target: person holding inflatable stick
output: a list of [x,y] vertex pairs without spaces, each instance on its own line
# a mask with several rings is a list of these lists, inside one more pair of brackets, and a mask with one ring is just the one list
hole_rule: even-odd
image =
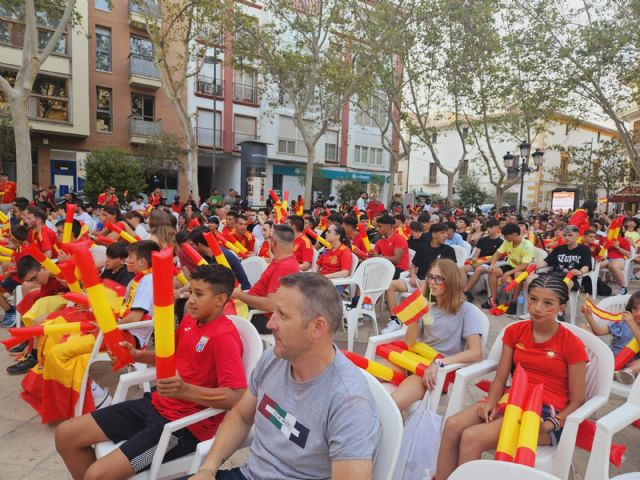
[[[598,336],[611,335],[610,346],[615,358],[614,379],[623,384],[632,384],[640,371],[640,323],[640,291],[636,291],[630,298],[622,315],[612,314],[597,308],[589,299],[581,309],[593,333]],[[594,319],[594,314],[608,322],[605,324]]]
[[[565,419],[585,402],[586,365],[588,358],[582,341],[562,325],[557,318],[568,302],[569,292],[562,275],[542,274],[532,281],[528,288],[528,308],[532,319],[511,324],[504,330],[502,351],[495,376],[486,399],[461,411],[446,420],[442,435],[435,479],[440,480],[447,479],[460,464],[480,458],[484,451],[496,448],[507,413],[502,413],[499,404],[507,383],[508,378],[514,366],[525,371],[530,389],[543,384],[541,417],[543,421],[539,423],[539,436],[537,445],[556,445],[560,438]],[[521,456],[530,458],[531,450],[530,438],[524,438],[519,447],[527,448],[530,452],[522,451]],[[511,442],[511,449],[505,452],[511,457],[518,445]],[[527,402],[523,402],[520,409],[527,407]],[[517,387],[514,379],[512,391]],[[518,439],[518,432],[513,438]]]
[[482,358],[482,352],[480,334],[482,327],[482,314],[473,305],[466,301],[463,292],[464,280],[456,263],[448,259],[441,259],[433,262],[428,272],[423,293],[424,297],[432,301],[427,315],[419,320],[408,324],[404,342],[415,353],[420,353],[414,346],[419,338],[442,356],[431,363],[422,375],[411,374],[391,395],[402,411],[414,402],[421,399],[427,391],[435,387],[437,370],[443,366],[453,363],[466,363],[478,361]]

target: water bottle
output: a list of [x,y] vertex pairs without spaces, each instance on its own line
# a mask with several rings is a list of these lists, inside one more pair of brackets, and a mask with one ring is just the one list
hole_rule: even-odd
[[525,303],[526,299],[525,298],[524,291],[521,291],[518,297],[517,302],[517,315],[523,315],[525,312]]

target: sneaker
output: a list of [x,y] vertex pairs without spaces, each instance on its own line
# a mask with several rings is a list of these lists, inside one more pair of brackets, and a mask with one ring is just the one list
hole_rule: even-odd
[[618,371],[614,372],[614,380],[622,384],[626,385],[630,385],[634,383],[635,377],[630,368],[625,368]]
[[106,407],[110,405],[112,401],[112,397],[109,393],[108,388],[103,388],[98,384],[92,380],[91,387],[91,393],[94,399],[95,408],[98,409]]
[[468,291],[464,292],[464,293],[468,302],[472,302],[474,301],[474,297],[472,293]]
[[381,334],[391,333],[392,332],[400,330],[402,326],[401,322],[395,318],[391,318],[387,325],[381,332]]
[[481,308],[488,309],[492,309],[496,307],[498,305],[493,297],[489,297],[489,298],[486,302],[481,305]]
[[628,294],[628,290],[627,287],[622,287],[620,290],[619,295],[626,295]]
[[8,367],[6,370],[9,375],[19,375],[27,373],[31,369],[36,366],[38,362],[36,358],[32,354],[28,354],[15,364]]
[[508,308],[505,313],[508,315],[516,315],[517,313],[517,303],[515,302],[511,302],[508,307]]
[[16,311],[14,307],[9,308],[11,309],[5,311],[4,319],[1,325],[3,327],[11,327],[15,325],[16,321]]
[[29,343],[29,341],[26,341],[22,343],[13,347],[8,350],[9,353],[19,353],[24,351],[27,347]]

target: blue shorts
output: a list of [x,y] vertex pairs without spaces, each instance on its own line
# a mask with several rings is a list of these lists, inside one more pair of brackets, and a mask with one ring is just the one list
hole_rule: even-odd
[[[563,429],[561,429],[552,431],[548,433],[551,441],[551,446],[556,446],[559,442],[561,435]],[[543,404],[541,412],[541,417],[543,421],[551,417],[551,410],[549,406]]]
[[11,276],[6,278],[1,282],[0,283],[0,288],[6,292],[9,293],[13,293],[17,287],[17,286],[21,285]]

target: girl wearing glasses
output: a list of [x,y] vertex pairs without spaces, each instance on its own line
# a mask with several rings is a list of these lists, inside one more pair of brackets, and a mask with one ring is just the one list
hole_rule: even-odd
[[538,445],[557,445],[566,417],[579,407],[585,401],[585,379],[587,355],[582,341],[558,322],[557,318],[568,302],[569,292],[562,275],[542,274],[532,281],[528,289],[528,308],[532,319],[511,324],[504,332],[502,339],[502,351],[495,375],[486,399],[461,411],[446,420],[442,435],[435,479],[439,480],[447,478],[460,464],[480,458],[484,451],[496,448],[502,424],[502,414],[498,404],[509,376],[516,365],[520,365],[526,371],[530,389],[540,383],[544,384],[543,402]]
[[448,259],[440,259],[433,262],[427,274],[424,295],[431,303],[429,312],[424,319],[408,326],[404,341],[409,346],[419,340],[431,346],[444,356],[429,367],[422,378],[416,375],[411,375],[391,394],[400,409],[404,410],[414,402],[423,398],[425,392],[435,387],[437,370],[442,366],[454,363],[469,363],[481,360],[482,356],[481,340],[482,320],[483,314],[477,307],[466,301],[463,291],[465,281],[456,263]]

